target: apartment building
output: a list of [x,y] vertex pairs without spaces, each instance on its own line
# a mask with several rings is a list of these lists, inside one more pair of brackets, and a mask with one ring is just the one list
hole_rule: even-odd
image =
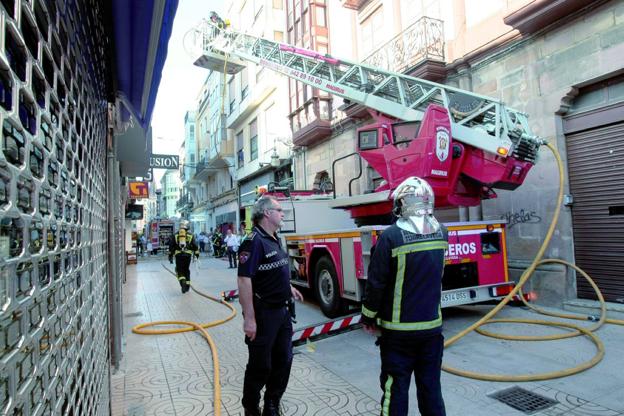
[[[225,100],[226,125],[228,133],[234,144],[234,169],[240,209],[237,213],[236,222],[245,221],[250,226],[249,207],[254,203],[256,186],[267,185],[272,182],[290,186],[292,182],[290,151],[293,145],[287,116],[288,110],[287,79],[257,65],[250,63],[237,75],[227,77]],[[225,3],[225,9],[234,29],[277,41],[284,41],[286,21],[285,6],[281,0],[258,0],[254,1],[230,1]]]
[[181,144],[179,153],[180,167],[179,173],[182,189],[181,187],[180,198],[176,204],[176,208],[182,218],[190,221],[195,229],[196,223],[198,220],[197,216],[191,216],[194,203],[192,196],[197,183],[193,181],[197,159],[197,152],[195,136],[195,111],[187,111],[184,118],[184,139]]

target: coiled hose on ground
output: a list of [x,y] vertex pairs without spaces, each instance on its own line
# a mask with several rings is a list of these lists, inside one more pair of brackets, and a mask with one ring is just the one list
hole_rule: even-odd
[[[191,286],[192,290],[203,297],[223,305],[230,309],[231,313],[226,318],[209,322],[204,324],[188,321],[158,321],[145,323],[137,325],[132,328],[132,333],[143,335],[150,335],[173,334],[195,331],[199,331],[206,340],[209,345],[212,356],[214,380],[213,378],[214,392],[214,412],[215,416],[221,416],[221,398],[220,373],[218,355],[216,346],[208,333],[205,329],[219,325],[229,321],[235,317],[237,313],[236,309],[226,301],[211,296]],[[157,329],[146,329],[146,328],[165,325],[182,325],[185,327],[179,328]],[[163,264],[164,268],[175,276],[176,275]]]
[[[494,338],[517,341],[539,341],[563,339],[583,335],[588,337],[596,346],[597,352],[593,358],[577,366],[562,370],[537,374],[511,375],[489,374],[458,369],[445,365],[441,368],[445,371],[460,376],[487,381],[510,382],[535,381],[562,377],[578,373],[592,367],[602,360],[605,352],[604,346],[600,339],[593,333],[605,323],[624,325],[624,320],[607,319],[605,301],[595,282],[582,270],[575,265],[559,259],[541,259],[554,233],[563,199],[563,166],[559,153],[551,143],[545,144],[552,151],[556,159],[559,172],[559,190],[555,212],[545,238],[530,266],[524,272],[513,290],[495,307],[479,320],[452,337],[445,342],[445,348],[449,347],[472,331]],[[544,315],[561,318],[586,321],[586,317],[577,315],[552,313],[527,303],[522,294],[521,289],[530,278],[538,266],[547,263],[556,263],[571,267],[586,278],[595,291],[601,306],[600,320],[588,328],[565,322],[525,319],[492,319],[502,308],[518,294],[526,306],[536,312]],[[218,354],[214,343],[205,328],[216,326],[235,318],[236,310],[229,303],[206,294],[192,287],[193,291],[199,295],[228,307],[232,313],[224,319],[202,324],[186,321],[160,321],[141,324],[132,328],[132,332],[141,335],[150,335],[169,334],[198,331],[206,338],[212,353],[214,377],[214,410],[216,416],[221,416],[220,382]],[[480,327],[490,323],[519,323],[552,326],[572,329],[572,332],[543,336],[518,336],[499,334],[484,330]],[[184,325],[184,328],[154,329],[145,328],[163,325]],[[170,273],[175,274],[165,267]]]
[[[602,360],[605,352],[603,343],[593,332],[600,328],[605,322],[624,326],[624,320],[607,319],[605,301],[595,282],[582,270],[575,265],[560,259],[541,259],[551,239],[558,221],[560,208],[563,201],[563,182],[564,172],[561,158],[556,148],[550,143],[545,144],[553,153],[557,163],[559,175],[559,189],[555,212],[545,238],[540,247],[531,265],[524,271],[514,289],[495,307],[479,320],[452,337],[445,342],[446,349],[474,330],[483,335],[500,339],[518,341],[540,341],[562,339],[583,335],[588,337],[595,345],[597,349],[597,353],[592,359],[577,366],[562,370],[536,374],[510,375],[489,374],[457,369],[443,364],[443,370],[456,375],[480,380],[506,382],[536,381],[562,377],[578,373],[592,367]],[[569,314],[559,314],[547,311],[527,303],[522,294],[521,289],[530,278],[538,266],[547,263],[558,263],[573,268],[585,278],[593,288],[599,300],[601,307],[600,319],[593,325],[588,328],[565,322],[525,319],[492,319],[502,308],[518,294],[520,298],[527,307],[536,312],[544,315],[561,318],[586,321],[587,317]],[[543,336],[517,336],[495,333],[481,329],[480,327],[492,323],[517,323],[543,325],[567,328],[574,330],[567,333]]]

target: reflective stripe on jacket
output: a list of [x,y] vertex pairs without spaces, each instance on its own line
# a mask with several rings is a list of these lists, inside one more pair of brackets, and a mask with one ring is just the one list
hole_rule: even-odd
[[415,331],[436,332],[441,330],[442,320],[440,304],[441,298],[441,282],[444,266],[444,254],[448,246],[448,236],[446,228],[442,227],[438,233],[426,235],[414,234],[393,225],[384,231],[377,241],[371,259],[362,307],[362,313],[364,317],[375,320],[380,327],[393,331]]

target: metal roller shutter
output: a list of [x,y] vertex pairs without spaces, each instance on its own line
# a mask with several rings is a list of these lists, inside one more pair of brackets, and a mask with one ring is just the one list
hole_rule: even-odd
[[[574,202],[572,210],[576,264],[588,273],[596,282],[607,301],[621,301],[624,296],[624,124],[620,123],[566,135],[570,187]],[[582,276],[578,276],[577,281],[578,297],[583,298],[595,299],[596,297],[591,287]]]

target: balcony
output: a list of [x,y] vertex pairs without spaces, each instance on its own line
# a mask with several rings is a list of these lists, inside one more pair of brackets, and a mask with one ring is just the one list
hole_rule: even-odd
[[341,0],[342,7],[358,11],[370,0]]
[[446,74],[444,58],[444,21],[428,17],[423,17],[401,33],[383,45],[363,60],[364,64],[395,72],[406,73],[412,76],[433,81],[438,81],[444,78]]
[[307,103],[289,116],[293,133],[293,144],[297,146],[308,146],[319,143],[330,136],[332,132],[331,124],[330,103],[329,99],[315,97],[305,102]]
[[216,147],[209,150],[205,149],[201,159],[195,168],[194,181],[199,182],[203,182],[220,170],[222,169],[226,169],[232,166],[233,154],[233,139],[220,141]]
[[193,208],[193,202],[190,196],[191,195],[186,194],[179,198],[176,203],[176,211],[182,212],[182,213],[186,212],[190,212]]
[[594,0],[541,0],[531,2],[523,7],[511,13],[504,17],[504,23],[512,27],[525,35],[532,34],[577,11],[594,3]]

